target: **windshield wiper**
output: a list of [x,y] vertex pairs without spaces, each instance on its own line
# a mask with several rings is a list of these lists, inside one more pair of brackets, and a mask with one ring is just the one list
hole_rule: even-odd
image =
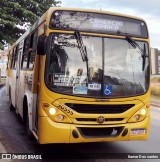
[[146,57],[148,57],[146,53],[146,46],[144,42],[144,47],[143,54],[141,56],[143,60],[142,71],[144,71],[146,61]]
[[77,31],[79,30],[75,31],[75,37],[77,41],[78,47],[80,50],[81,55],[83,63],[84,62],[86,62],[87,72],[87,77],[89,80],[89,69],[88,60],[88,56],[86,47],[83,42],[82,37],[79,31]]
[[144,71],[146,59],[147,56],[148,58],[148,55],[146,53],[146,46],[144,42],[144,49],[141,48],[137,42],[130,37],[128,33],[124,33],[120,31],[117,31],[117,34],[121,34],[126,36],[126,40],[135,48],[138,48],[140,50],[142,59],[143,59],[142,67],[142,71]]

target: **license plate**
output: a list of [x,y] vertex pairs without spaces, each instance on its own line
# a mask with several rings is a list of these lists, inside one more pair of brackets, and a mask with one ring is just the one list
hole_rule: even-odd
[[131,135],[142,135],[146,134],[146,129],[131,129]]

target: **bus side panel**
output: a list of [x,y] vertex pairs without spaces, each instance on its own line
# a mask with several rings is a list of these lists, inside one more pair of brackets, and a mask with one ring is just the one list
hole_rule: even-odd
[[33,128],[33,123],[32,125],[33,121],[33,112],[32,114],[33,106],[33,100],[34,96],[32,92],[28,89],[27,89],[25,93],[26,99],[27,97],[27,105],[28,103],[27,107],[28,105],[28,110],[29,124],[29,128],[32,132]]
[[16,94],[16,70],[12,70],[11,75],[11,77],[9,83],[10,90],[11,96],[11,102],[14,107],[16,106],[15,99],[16,101],[16,96],[15,98]]
[[31,131],[33,131],[35,127],[35,114],[36,106],[37,94],[34,94],[33,91],[33,84],[34,80],[33,75],[34,77],[34,71],[27,71],[25,75],[25,95],[27,98],[28,107],[29,123],[29,127]]
[[23,71],[20,71],[20,73],[19,78],[20,76],[17,86],[17,96],[16,97],[18,113],[19,113],[22,118],[23,116],[23,101],[25,94],[25,86],[26,88],[25,81],[25,73],[27,72]]
[[21,117],[23,114],[22,107],[23,103],[24,89],[23,80],[24,80],[23,76],[24,78],[24,75],[22,75],[23,71],[21,71],[21,60],[23,52],[23,50],[24,40],[23,40],[19,43],[18,48],[18,58],[16,64],[16,102],[15,100],[16,104],[16,107],[18,111],[18,112],[20,115]]

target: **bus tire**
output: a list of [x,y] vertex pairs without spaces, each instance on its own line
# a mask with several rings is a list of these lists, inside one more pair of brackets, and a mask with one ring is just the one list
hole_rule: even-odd
[[26,133],[29,138],[32,139],[33,137],[33,135],[29,128],[29,121],[28,110],[28,106],[27,101],[28,100],[24,99],[23,110],[23,121],[25,128]]

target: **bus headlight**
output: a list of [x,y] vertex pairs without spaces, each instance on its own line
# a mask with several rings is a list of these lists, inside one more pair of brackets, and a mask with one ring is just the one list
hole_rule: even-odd
[[42,107],[46,114],[51,120],[55,122],[68,123],[72,123],[69,117],[63,112],[57,108],[57,106],[51,104],[46,102],[43,102],[42,105]]
[[146,109],[144,108],[142,109],[141,110],[141,115],[146,115]]
[[56,113],[56,109],[52,107],[49,109],[50,116],[51,115],[55,115]]

